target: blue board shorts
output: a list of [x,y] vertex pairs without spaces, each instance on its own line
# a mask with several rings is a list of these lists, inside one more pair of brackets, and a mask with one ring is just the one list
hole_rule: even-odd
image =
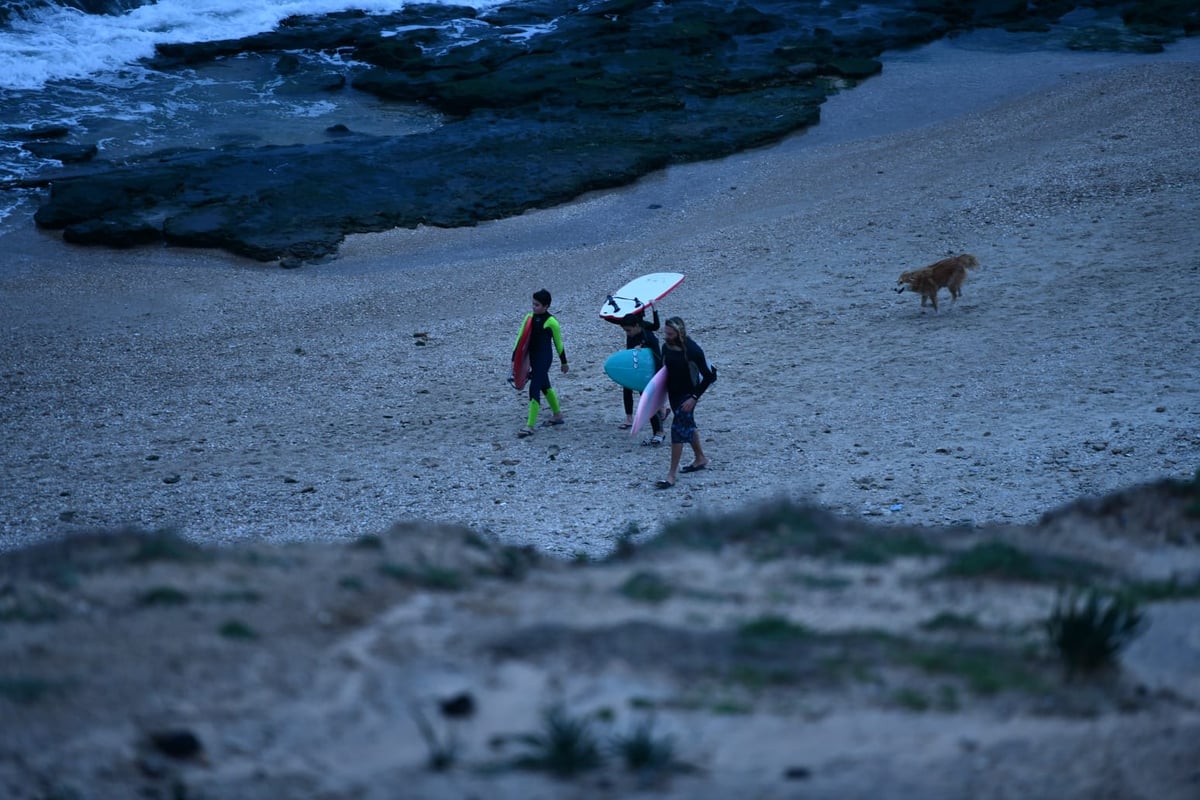
[[687,412],[674,408],[671,429],[671,438],[672,444],[686,444],[690,443],[697,429],[694,419],[694,411]]

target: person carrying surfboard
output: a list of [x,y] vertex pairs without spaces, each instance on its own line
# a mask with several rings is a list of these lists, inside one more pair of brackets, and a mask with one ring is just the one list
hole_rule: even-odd
[[667,392],[673,415],[671,430],[671,461],[666,478],[656,483],[656,488],[665,489],[674,487],[684,444],[691,444],[694,456],[692,463],[682,468],[683,474],[704,470],[710,461],[703,451],[699,433],[694,420],[694,409],[697,401],[717,379],[716,370],[708,361],[701,347],[688,337],[684,321],[679,316],[666,319],[664,331],[663,362],[666,373]]
[[523,438],[534,434],[540,407],[540,399],[543,394],[551,407],[552,417],[544,422],[542,426],[555,426],[565,424],[558,398],[550,383],[549,372],[555,351],[557,352],[563,374],[568,373],[568,363],[563,344],[561,330],[558,320],[548,312],[553,296],[545,289],[540,289],[532,295],[532,311],[524,318],[518,338],[519,344],[529,326],[527,343],[529,363],[529,406],[525,428],[518,430],[518,437]]
[[[658,339],[654,332],[660,330],[660,321],[657,309],[651,307],[653,321],[646,321],[644,311],[624,317],[619,320],[609,320],[621,326],[626,336],[626,349],[644,348],[649,350],[653,356],[655,372],[662,364],[662,354]],[[625,422],[618,427],[622,430],[628,430],[633,426],[633,389],[623,387],[623,400],[625,415]],[[652,430],[652,437],[642,442],[646,445],[657,446],[663,442],[662,419],[655,413],[650,419]]]

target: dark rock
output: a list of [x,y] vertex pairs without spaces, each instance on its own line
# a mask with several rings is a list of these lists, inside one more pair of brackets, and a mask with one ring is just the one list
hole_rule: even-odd
[[875,59],[859,58],[837,58],[830,61],[829,68],[834,74],[851,79],[863,79],[882,72],[882,64]]
[[285,53],[275,62],[274,71],[281,75],[290,75],[294,74],[300,70],[301,64],[300,59],[295,55],[291,53]]
[[71,130],[68,126],[54,125],[29,129],[11,128],[4,130],[3,134],[0,134],[0,138],[12,141],[32,141],[39,140],[60,139],[70,135]]
[[285,80],[275,89],[276,94],[291,95],[306,95],[316,93],[339,91],[347,86],[347,78],[344,74],[323,69],[319,70],[309,70],[297,69],[287,75]]
[[134,218],[129,220],[117,219],[95,219],[67,226],[63,231],[63,240],[69,243],[86,245],[101,244],[117,248],[129,248],[161,241],[163,237],[160,228],[141,219]]
[[79,145],[50,141],[29,141],[20,145],[23,149],[40,158],[55,160],[65,164],[70,163],[82,163],[92,160],[98,152],[97,146],[93,144],[87,145]]
[[439,708],[443,716],[454,719],[464,719],[473,716],[476,710],[476,704],[472,695],[468,692],[463,692],[439,701]]
[[[287,81],[285,92],[301,95],[352,87],[387,100],[421,104],[444,114],[446,122],[435,130],[395,137],[362,136],[331,129],[329,141],[305,146],[261,147],[242,139],[212,151],[161,153],[124,165],[94,164],[53,179],[49,198],[34,217],[41,227],[66,229],[72,240],[122,245],[148,238],[152,227],[170,244],[220,248],[265,261],[304,262],[332,256],[345,235],[418,225],[463,226],[559,204],[589,191],[620,186],[667,165],[719,157],[767,144],[818,122],[820,105],[841,80],[860,81],[878,73],[884,49],[911,47],[972,26],[1046,25],[1083,3],[1049,0],[1030,10],[1024,0],[916,1],[906,4],[865,4],[844,0],[800,8],[786,0],[691,0],[687,4],[649,0],[601,0],[581,6],[574,0],[529,0],[478,11],[468,7],[414,4],[384,16],[353,12],[288,18],[274,30],[240,40],[159,46],[151,65],[166,70],[239,53],[261,53]],[[1138,24],[1167,34],[1131,34],[1159,44],[1197,13],[1163,1],[1137,11]],[[348,75],[313,65],[293,53],[337,51],[366,66]],[[453,31],[470,24],[473,42],[465,46]],[[539,24],[546,32],[532,39],[517,34]]]
[[185,729],[170,729],[161,731],[151,732],[148,737],[154,748],[163,754],[176,759],[191,759],[196,758],[203,754],[203,746],[200,739],[192,731]]

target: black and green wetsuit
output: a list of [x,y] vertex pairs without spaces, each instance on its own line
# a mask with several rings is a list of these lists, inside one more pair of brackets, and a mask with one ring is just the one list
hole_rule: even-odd
[[564,366],[567,362],[559,321],[550,313],[535,314],[531,313],[524,318],[520,330],[524,331],[525,323],[529,322],[531,327],[528,348],[530,364],[529,391],[530,404],[528,422],[530,428],[535,424],[540,406],[539,399],[544,394],[553,413],[558,414],[560,410],[557,396],[550,384],[549,373],[555,352]]

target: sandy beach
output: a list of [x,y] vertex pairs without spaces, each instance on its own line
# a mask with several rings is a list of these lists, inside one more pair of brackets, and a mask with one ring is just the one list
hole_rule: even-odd
[[[776,496],[815,501],[832,511],[902,525],[1025,523],[1066,502],[1163,477],[1191,477],[1200,451],[1200,339],[1194,319],[1200,304],[1200,63],[1193,59],[1116,58],[1041,78],[1003,97],[956,98],[958,111],[915,125],[910,110],[893,131],[872,104],[922,78],[919,58],[830,101],[821,127],[768,149],[670,171],[563,207],[468,229],[418,229],[351,238],[333,263],[285,270],[214,253],[151,248],[122,252],[64,246],[54,235],[25,228],[7,234],[1,285],[0,549],[76,531],[125,526],[171,528],[202,542],[345,540],[407,520],[452,522],[561,556],[600,555],[631,528],[644,538],[685,515],[721,513]],[[621,392],[600,370],[623,336],[596,315],[605,294],[637,274],[682,271],[688,279],[661,304],[664,315],[681,315],[720,373],[696,411],[712,467],[656,492],[670,454],[620,430]],[[526,400],[505,385],[510,349],[534,289],[550,289],[572,368],[552,375],[569,423],[518,441]],[[959,302],[921,310],[918,296],[892,291],[898,274],[960,251],[980,258]],[[962,66],[964,96],[1002,56],[982,52]]]
[[[928,84],[948,69],[915,55],[827,107],[828,125],[765,150],[666,172],[624,190],[473,229],[400,231],[351,239],[334,262],[289,271],[206,252],[77,250],[29,228],[8,234],[0,282],[0,550],[0,620],[0,755],[0,794],[24,800],[52,797],[426,798],[784,798],[937,800],[1193,799],[1200,784],[1200,652],[1195,474],[1200,450],[1200,227],[1200,58],[1055,57],[1056,68],[984,50],[964,56],[953,112],[932,102]],[[663,269],[688,275],[661,310],[684,318],[720,372],[696,411],[712,466],[657,491],[669,454],[621,431],[621,394],[600,369],[623,335],[596,315],[604,295],[632,276]],[[1139,591],[1149,623],[1112,669],[1067,679],[1045,623],[1070,582]],[[553,374],[569,422],[519,441],[526,400],[506,386],[507,359],[532,290],[552,291],[572,370]],[[604,739],[608,761],[565,779],[517,763],[556,706]],[[898,273],[960,251],[980,258],[959,300],[934,313],[894,287]],[[617,745],[649,720],[675,751],[650,769],[634,770]],[[750,516],[725,516],[779,497],[818,503]],[[1009,92],[972,92],[998,66],[1012,70]],[[584,564],[632,531],[644,545]],[[111,533],[111,528],[174,529],[187,540]],[[982,548],[992,569],[954,571]]]

